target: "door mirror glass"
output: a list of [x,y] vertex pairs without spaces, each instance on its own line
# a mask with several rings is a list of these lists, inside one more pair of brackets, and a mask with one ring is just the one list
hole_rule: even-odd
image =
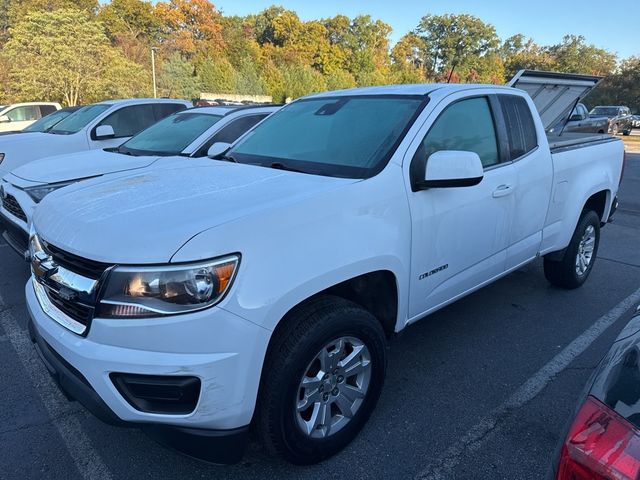
[[6,115],[2,115],[1,117],[0,115],[0,123],[7,123],[11,122],[10,118]]
[[476,152],[450,150],[452,151],[439,151],[434,153],[428,157],[426,165],[425,178],[421,185],[421,189],[432,188],[445,188],[474,186],[480,183],[483,177],[483,166],[479,156]]
[[569,121],[580,121],[584,119],[582,114],[575,114],[570,116]]
[[102,140],[110,138],[114,138],[115,134],[113,127],[110,125],[101,125],[96,128],[95,133],[95,138],[98,140]]
[[217,157],[227,152],[231,146],[231,144],[224,142],[217,142],[212,144],[209,148],[207,152],[207,156],[213,158]]

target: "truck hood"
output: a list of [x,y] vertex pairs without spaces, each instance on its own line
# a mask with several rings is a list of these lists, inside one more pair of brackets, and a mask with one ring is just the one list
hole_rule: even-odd
[[35,211],[34,224],[37,231],[44,239],[57,247],[79,256],[106,263],[133,264],[166,263],[183,244],[202,231],[269,209],[281,209],[285,215],[287,205],[358,180],[343,179],[289,172],[256,166],[221,162],[208,159],[190,159],[186,165],[166,164],[131,174],[115,174],[82,182],[59,190],[47,196]]
[[25,181],[30,185],[34,183],[47,184],[64,182],[146,167],[156,161],[160,157],[154,156],[143,156],[135,157],[102,150],[98,149],[54,156],[38,159],[12,170],[10,175],[18,178],[9,178],[10,181],[18,186],[22,186],[20,180]]

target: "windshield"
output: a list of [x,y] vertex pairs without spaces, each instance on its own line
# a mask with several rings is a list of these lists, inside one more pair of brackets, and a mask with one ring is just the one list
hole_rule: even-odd
[[595,108],[591,110],[590,114],[596,116],[611,116],[609,117],[617,116],[618,112],[618,108],[604,107],[595,107]]
[[72,111],[64,110],[59,110],[43,117],[27,127],[22,130],[25,132],[45,132],[49,130],[59,122],[73,113]]
[[413,121],[428,99],[424,96],[373,95],[314,98],[296,101],[268,117],[228,152],[227,156],[241,163],[251,163],[271,167],[323,175],[356,178],[368,178],[382,170]]
[[98,116],[110,108],[111,104],[94,104],[82,108],[73,113],[63,120],[58,123],[53,129],[49,130],[49,133],[56,134],[71,134],[76,133],[86,126]]
[[139,133],[119,147],[118,152],[136,155],[175,155],[180,153],[194,141],[222,118],[222,116],[203,113],[185,112],[167,117]]

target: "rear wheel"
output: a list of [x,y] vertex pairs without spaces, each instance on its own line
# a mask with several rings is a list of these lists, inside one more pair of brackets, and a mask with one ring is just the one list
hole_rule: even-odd
[[345,447],[359,432],[375,407],[383,385],[386,365],[386,342],[384,332],[378,320],[367,311],[355,304],[338,297],[320,297],[297,309],[286,320],[286,324],[274,339],[265,363],[257,412],[257,430],[268,450],[296,464],[309,464],[318,462],[335,454]]
[[588,277],[593,267],[596,257],[599,244],[600,232],[600,217],[593,211],[589,210],[583,212],[569,244],[560,260],[552,260],[548,257],[544,257],[544,270],[545,276],[550,283],[561,288],[573,289],[582,285]]
[[631,133],[631,128],[629,129],[624,131],[623,134],[625,136],[629,136]]

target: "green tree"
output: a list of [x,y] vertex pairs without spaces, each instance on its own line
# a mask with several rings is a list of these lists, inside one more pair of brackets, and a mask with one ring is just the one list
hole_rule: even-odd
[[235,93],[238,80],[238,74],[232,64],[226,58],[214,59],[216,60],[209,59],[201,63],[197,69],[199,77],[202,83],[203,90],[210,93]]
[[[61,101],[68,105],[74,105],[102,96],[109,82],[104,75],[111,69],[114,59],[122,60],[120,52],[112,50],[101,24],[92,19],[89,13],[80,10],[63,8],[51,12],[45,11],[35,11],[28,14],[12,28],[12,35],[4,49],[4,53],[11,66],[10,77],[10,94],[17,100],[49,99]],[[128,76],[112,81],[127,82]]]
[[424,62],[428,77],[432,79],[441,78],[449,75],[452,69],[467,68],[470,61],[494,51],[499,45],[499,39],[493,26],[472,15],[464,14],[447,14],[443,15],[429,15],[422,17],[415,32],[423,39],[426,46]]
[[561,72],[578,73],[597,75],[607,75],[613,72],[616,66],[616,62],[617,58],[615,54],[606,50],[587,43],[583,36],[570,35],[566,35],[560,44],[549,47],[549,53],[554,59],[555,68]]
[[153,5],[149,2],[141,0],[113,0],[108,4],[104,5],[100,10],[97,18],[104,24],[107,34],[114,40],[121,36],[125,36],[132,39],[148,41],[157,41],[162,27],[161,19],[156,15]]
[[175,98],[192,99],[199,98],[202,89],[201,80],[196,74],[193,64],[182,56],[178,52],[174,52],[162,64],[158,78],[158,87],[163,96]]
[[629,107],[636,113],[640,113],[640,56],[634,56],[626,59],[622,61],[618,70],[613,74],[602,81],[584,101],[591,107],[598,105],[624,105]]
[[235,92],[239,94],[256,95],[261,95],[265,93],[265,84],[255,63],[248,59],[246,59],[239,65],[238,74],[236,77]]
[[294,99],[308,94],[326,90],[327,86],[324,77],[318,71],[307,65],[290,65],[283,68],[284,90],[285,98],[290,98]]
[[517,71],[524,69],[529,69],[549,71],[555,69],[555,61],[548,49],[537,44],[531,38],[527,39],[523,34],[517,34],[506,39],[500,48],[500,52],[505,68],[505,74],[507,79],[512,77]]

